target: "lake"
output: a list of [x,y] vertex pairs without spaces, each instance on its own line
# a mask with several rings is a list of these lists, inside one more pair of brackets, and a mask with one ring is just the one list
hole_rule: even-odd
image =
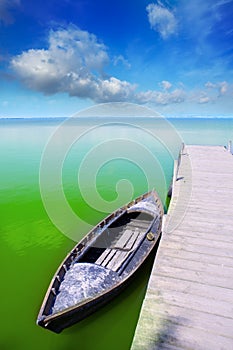
[[129,201],[134,197],[153,188],[157,190],[166,208],[166,194],[172,178],[173,159],[177,157],[181,143],[193,144],[226,145],[230,139],[233,140],[233,119],[216,118],[172,119],[168,120],[153,118],[79,118],[68,123],[58,119],[0,119],[1,205],[1,239],[0,254],[2,270],[1,295],[2,304],[1,311],[2,320],[1,325],[0,347],[4,350],[13,349],[21,350],[32,349],[56,350],[75,349],[94,350],[114,349],[129,350],[146,288],[153,259],[150,259],[128,288],[109,304],[85,320],[57,335],[39,327],[35,323],[39,309],[50,280],[61,261],[76,242],[94,225],[110,212]]

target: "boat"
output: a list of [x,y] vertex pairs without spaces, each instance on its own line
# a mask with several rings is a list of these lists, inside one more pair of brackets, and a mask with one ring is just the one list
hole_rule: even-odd
[[92,229],[69,253],[61,264],[53,277],[42,304],[37,320],[38,325],[57,333],[60,333],[63,329],[72,325],[80,321],[105,304],[116,295],[127,285],[155,247],[160,237],[162,224],[163,210],[163,206],[155,190],[149,192],[140,196],[128,204],[117,210],[108,216]]

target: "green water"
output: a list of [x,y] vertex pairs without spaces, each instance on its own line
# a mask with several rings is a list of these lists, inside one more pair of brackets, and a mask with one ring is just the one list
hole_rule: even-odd
[[[63,234],[55,225],[61,225],[67,220],[61,215],[62,205],[57,197],[57,185],[55,178],[48,188],[48,197],[58,214],[53,223],[44,208],[40,193],[40,163],[46,143],[59,124],[57,121],[0,120],[0,157],[1,181],[0,210],[1,214],[0,229],[1,237],[0,256],[2,269],[1,288],[1,313],[0,348],[5,350],[12,349],[71,349],[129,349],[133,335],[148,279],[152,261],[151,259],[128,288],[119,296],[106,306],[85,320],[57,335],[36,326],[35,322],[39,308],[50,280],[60,262],[75,243],[69,236]],[[63,190],[69,207],[82,223],[76,230],[77,240],[87,232],[89,226],[93,225],[106,215],[106,202],[111,210],[122,204],[131,196],[135,197],[155,186],[165,204],[167,188],[171,180],[173,163],[172,157],[178,152],[179,137],[187,143],[206,144],[227,144],[228,140],[233,138],[233,119],[208,119],[186,120],[177,119],[172,121],[180,136],[164,125],[150,119],[138,122],[144,130],[135,128],[135,122],[105,123],[92,131],[93,121],[83,121],[71,129],[89,131],[69,147],[69,151],[63,160],[62,179]],[[62,146],[66,140],[63,134],[55,141],[50,166],[56,174],[56,160],[62,152]],[[161,138],[170,142],[167,148],[160,142]],[[162,137],[163,133],[169,135],[168,139]],[[145,130],[153,130],[152,134],[148,134]],[[107,157],[107,161],[103,161],[103,154]],[[79,178],[79,167],[83,168]],[[66,221],[64,229],[69,226]],[[124,183],[118,182],[124,178]]]

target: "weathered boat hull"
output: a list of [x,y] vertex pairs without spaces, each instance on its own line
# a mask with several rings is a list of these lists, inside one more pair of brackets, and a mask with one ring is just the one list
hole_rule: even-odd
[[[114,213],[107,218],[96,227],[78,244],[75,247],[66,258],[60,266],[55,275],[45,296],[37,321],[38,325],[48,329],[57,333],[60,333],[63,329],[72,325],[82,320],[108,302],[118,294],[128,285],[135,274],[140,268],[151,253],[155,248],[160,236],[161,231],[163,210],[162,205],[155,192],[152,192],[155,197],[159,213],[157,220],[153,220],[148,235],[144,235],[140,243],[135,250],[133,250],[124,254],[128,257],[122,262],[120,267],[116,266],[116,270],[120,278],[116,283],[89,299],[60,311],[53,313],[51,311],[57,296],[56,294],[67,271],[72,264],[74,259],[73,257],[76,253],[78,256],[78,261],[82,261],[82,250],[85,245],[85,239],[89,240],[92,235],[99,227],[103,226],[104,221],[108,228],[117,221],[121,216],[128,215],[131,209],[134,213],[140,209],[140,201],[143,201],[147,206],[146,210],[152,210],[146,201],[147,197],[152,193],[146,194],[138,198],[134,201]],[[109,271],[108,267],[105,268]]]

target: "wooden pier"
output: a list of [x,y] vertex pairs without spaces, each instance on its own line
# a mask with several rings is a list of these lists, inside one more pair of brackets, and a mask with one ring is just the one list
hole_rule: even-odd
[[233,349],[233,163],[232,146],[230,143],[228,149],[218,146],[185,146],[182,150],[178,161],[175,165],[173,181],[173,193],[168,213],[165,218],[162,237],[155,261],[133,341],[131,350],[177,349],[197,349],[206,350]]

